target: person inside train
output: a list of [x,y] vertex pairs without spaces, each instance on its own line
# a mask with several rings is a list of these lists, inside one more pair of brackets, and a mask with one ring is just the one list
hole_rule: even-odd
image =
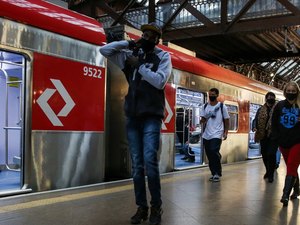
[[122,69],[129,85],[128,89],[128,93],[125,99],[124,110],[125,108],[127,137],[132,161],[132,173],[134,186],[135,198],[138,208],[136,214],[131,217],[131,224],[138,224],[142,221],[148,219],[148,205],[146,192],[145,173],[146,172],[148,182],[148,186],[151,196],[151,207],[149,221],[151,225],[160,224],[162,212],[161,188],[158,161],[158,155],[162,122],[164,117],[165,103],[165,86],[171,74],[172,67],[170,54],[167,52],[157,47],[157,45],[162,34],[161,28],[155,23],[141,25],[142,35],[138,40],[122,40],[109,43],[100,48],[101,54],[113,62]]
[[185,160],[187,162],[195,162],[195,154],[189,146],[189,140],[190,132],[189,123],[188,112],[185,113],[183,108],[178,108],[176,111],[177,116],[176,117],[176,134],[180,143],[181,143],[181,154],[184,154],[184,157],[181,158],[181,160]]
[[[300,162],[300,125],[299,121],[300,111],[299,107],[300,105],[300,91],[299,87],[297,83],[291,80],[284,88],[283,93],[285,97],[285,100],[279,101],[274,108],[272,115],[271,124],[271,139],[277,143],[282,154],[287,167],[285,181],[282,198],[280,200],[283,206],[287,206],[289,199],[296,199],[299,195],[299,177],[297,172]],[[294,190],[291,196],[290,195],[292,189]]]
[[209,95],[209,103],[205,103],[200,112],[201,121],[200,121],[203,125],[204,129],[203,134],[203,143],[206,154],[209,162],[209,166],[212,176],[209,180],[213,182],[219,182],[222,175],[221,158],[220,149],[222,141],[227,139],[227,137],[229,126],[229,116],[227,108],[223,103],[217,101],[219,94],[219,90],[216,88],[211,88],[208,93]]
[[267,125],[270,118],[271,111],[275,104],[276,95],[272,92],[268,92],[265,96],[265,101],[264,105],[260,107],[257,111],[254,121],[253,126],[253,130],[255,133],[255,142],[260,143],[260,147],[263,161],[266,171],[263,178],[268,180],[269,183],[272,183],[274,178],[274,172],[276,168],[276,154],[278,147],[275,142],[272,141],[269,136],[271,127]]

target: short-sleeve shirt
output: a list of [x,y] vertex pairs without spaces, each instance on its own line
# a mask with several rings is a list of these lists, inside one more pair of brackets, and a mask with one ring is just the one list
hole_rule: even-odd
[[222,138],[224,131],[224,124],[223,119],[229,119],[230,117],[228,113],[227,107],[223,103],[223,115],[222,117],[221,103],[219,102],[214,106],[213,106],[208,103],[204,110],[204,104],[200,112],[200,117],[204,117],[207,119],[206,126],[204,132],[202,136],[205,139],[209,140],[215,138],[222,139]]

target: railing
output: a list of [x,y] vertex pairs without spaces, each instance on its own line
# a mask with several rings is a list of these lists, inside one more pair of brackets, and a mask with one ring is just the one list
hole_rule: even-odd
[[[243,16],[240,20],[245,20],[269,17],[292,14],[291,12],[278,2],[273,0],[257,0]],[[188,2],[200,12],[214,23],[221,23],[221,0],[192,0]],[[204,25],[201,22],[185,9],[182,9],[181,11],[168,27],[168,29],[175,29],[187,27],[194,27]],[[170,17],[176,10],[180,4],[172,2],[174,3],[168,3],[156,6],[156,23],[163,26]],[[137,28],[139,28],[141,24],[148,23],[148,7],[144,7],[129,11],[124,15],[125,19],[129,21],[133,25]],[[234,18],[245,5],[250,0],[228,0],[228,9],[227,13],[228,21],[229,23]],[[99,17],[99,21],[103,24],[104,28],[110,27],[114,20],[108,16]],[[300,9],[300,0],[290,0],[289,2]]]

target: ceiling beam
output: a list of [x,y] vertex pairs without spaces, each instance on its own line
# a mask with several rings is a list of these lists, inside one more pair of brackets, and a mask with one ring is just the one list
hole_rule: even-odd
[[180,3],[180,5],[179,6],[171,16],[165,23],[162,28],[163,33],[166,29],[176,17],[185,6],[188,2],[188,0],[181,0]]
[[225,27],[228,22],[228,0],[221,0],[221,25],[222,29],[224,27],[225,29]]
[[[295,26],[299,25],[300,16],[287,15],[283,16],[258,19],[254,20],[243,20],[233,26],[227,34],[231,34],[243,32],[251,32],[251,33],[259,31],[259,32],[266,31],[274,29],[278,30],[279,29],[283,29],[287,26]],[[163,36],[164,41],[173,40],[179,40],[217,35],[223,35],[222,28],[220,24],[216,24],[215,26],[211,27],[204,27],[180,28],[169,30],[165,30]]]
[[105,11],[107,14],[109,16],[115,20],[119,20],[122,24],[125,24],[129,26],[134,27],[130,22],[126,20],[122,17],[123,18],[118,18],[120,17],[118,13],[116,12],[109,6],[103,1],[96,1],[95,6],[101,8],[101,10]]
[[[193,6],[189,3],[187,2],[184,7],[188,12],[189,12],[196,18],[201,22],[205,25],[203,26],[211,27],[215,25],[214,23],[199,11]],[[179,3],[182,1],[180,0],[175,0],[173,1]]]
[[122,20],[123,20],[124,15],[126,14],[131,7],[135,4],[136,0],[131,0],[127,5],[120,15],[119,15],[117,19],[115,19],[113,23],[112,22],[111,26],[115,26],[116,25]]
[[291,3],[289,2],[291,1],[285,0],[276,0],[279,2],[284,6],[287,8],[285,9],[287,9],[295,15],[300,15],[300,11],[299,8],[298,8]]
[[226,27],[224,32],[228,32],[229,28],[230,30],[232,26],[237,23],[240,19],[250,8],[256,1],[257,0],[251,0],[249,1],[245,4],[245,5],[240,11],[233,19],[227,27]]
[[156,12],[155,5],[155,0],[149,0],[148,13],[148,23],[155,22],[156,20],[156,15],[155,10]]

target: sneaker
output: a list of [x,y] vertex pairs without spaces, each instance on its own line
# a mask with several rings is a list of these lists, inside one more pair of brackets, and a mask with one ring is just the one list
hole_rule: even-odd
[[147,220],[148,216],[148,207],[140,207],[142,206],[138,207],[137,211],[135,215],[131,217],[131,224],[139,224],[143,221]]
[[219,182],[220,180],[220,176],[216,174],[215,176],[214,174],[212,181],[215,182]]
[[181,158],[181,160],[185,160],[189,158],[187,156],[183,156],[185,157]]
[[159,225],[161,222],[161,216],[163,212],[161,208],[159,207],[160,208],[155,207],[151,207],[151,212],[149,220],[150,225]]
[[211,176],[209,179],[209,181],[213,181],[214,176]]

